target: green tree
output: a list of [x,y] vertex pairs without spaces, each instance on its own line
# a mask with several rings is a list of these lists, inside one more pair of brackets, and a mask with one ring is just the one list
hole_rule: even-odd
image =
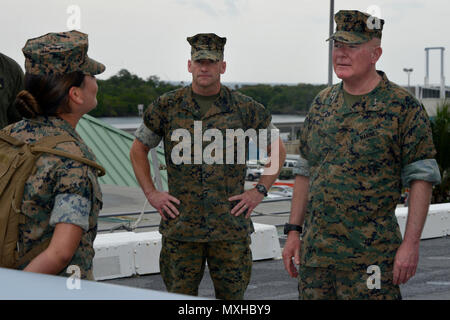
[[[156,76],[152,75],[145,80],[123,68],[115,75],[106,80],[98,80],[99,91],[97,97],[98,103],[97,108],[91,111],[90,115],[98,117],[115,116],[137,116],[137,107],[139,104],[148,105],[159,96],[169,91],[179,88],[181,85],[175,85],[162,81]],[[279,85],[260,84],[256,85],[245,85],[237,90],[261,103],[273,114],[287,114],[306,113],[313,99],[320,91],[326,87],[325,85],[300,84],[294,85]]]
[[89,114],[96,117],[117,116],[137,116],[138,112],[137,107],[140,103],[146,106],[162,94],[180,87],[160,81],[157,76],[150,76],[145,80],[131,73],[127,69],[122,69],[115,75],[106,80],[98,80],[98,85],[99,89],[97,97],[98,104],[96,109],[92,110]]
[[275,85],[260,84],[256,85],[245,85],[240,88],[239,91],[253,98],[264,105],[272,114],[287,114],[306,113],[314,98],[318,93],[326,87],[326,85],[298,84],[296,85]]

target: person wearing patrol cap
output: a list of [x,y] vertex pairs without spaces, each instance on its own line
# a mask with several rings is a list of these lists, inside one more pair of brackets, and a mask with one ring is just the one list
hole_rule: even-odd
[[[440,183],[440,174],[436,161],[429,120],[421,103],[405,89],[388,80],[385,73],[376,69],[376,64],[382,54],[381,39],[384,20],[353,10],[342,10],[335,14],[336,31],[329,40],[333,42],[333,62],[335,74],[343,81],[321,91],[314,100],[306,117],[300,139],[300,160],[297,165],[293,197],[289,222],[303,228],[302,232],[289,231],[283,254],[285,268],[292,277],[298,277],[299,299],[402,299],[399,285],[407,282],[416,272],[419,254],[419,244],[431,197],[432,185]],[[403,239],[394,213],[403,187],[411,187],[411,199],[405,233]],[[294,264],[299,265],[298,272]]]
[[[164,94],[148,106],[143,117],[144,122],[135,134],[136,138],[129,153],[136,176],[149,202],[161,214],[160,232],[162,236],[162,249],[160,255],[160,272],[168,291],[197,296],[206,261],[214,284],[216,299],[243,299],[251,275],[252,257],[250,246],[250,234],[255,230],[249,215],[261,201],[277,177],[279,173],[263,175],[255,188],[244,191],[246,165],[234,162],[230,164],[190,161],[179,163],[172,158],[179,142],[172,139],[176,129],[184,129],[195,138],[195,130],[200,122],[202,137],[208,129],[220,131],[225,138],[227,129],[276,129],[271,123],[271,115],[262,105],[250,98],[221,84],[221,75],[225,73],[224,48],[227,39],[208,32],[186,38],[191,46],[191,58],[188,62],[188,70],[192,75],[192,85]],[[159,144],[162,139],[164,142],[169,192],[155,189],[149,170],[148,152]],[[279,150],[268,142],[272,157],[278,157],[278,163],[284,163],[285,151],[282,142],[278,138]],[[235,138],[229,147],[238,152]],[[196,154],[193,138],[189,144]],[[214,150],[225,154],[225,149]]]
[[[97,229],[97,219],[102,203],[102,197],[97,177],[97,171],[93,166],[68,158],[47,153],[43,153],[36,162],[36,168],[26,181],[20,212],[24,219],[19,228],[18,257],[18,268],[26,271],[64,276],[73,276],[73,271],[83,279],[93,280],[92,265],[94,253],[93,244]],[[95,156],[76,131],[76,126],[80,118],[96,106],[97,85],[95,75],[104,71],[106,66],[87,57],[88,35],[77,31],[50,33],[27,41],[23,49],[25,60],[25,89],[16,96],[16,107],[24,119],[3,129],[2,132],[24,142],[38,145],[51,142],[54,137],[62,138],[55,148],[79,158],[95,161]]]
[[382,38],[382,31],[384,24],[384,20],[360,11],[352,10],[341,10],[335,15],[336,27],[336,31],[327,41],[331,40],[351,44],[360,44],[365,43],[375,38],[380,39]]
[[187,40],[191,46],[191,56],[192,60],[200,60],[205,59],[213,61],[219,61],[223,60],[224,56],[224,48],[227,39],[224,37],[220,37],[215,34],[211,33],[209,34],[198,34],[192,37],[188,37]]

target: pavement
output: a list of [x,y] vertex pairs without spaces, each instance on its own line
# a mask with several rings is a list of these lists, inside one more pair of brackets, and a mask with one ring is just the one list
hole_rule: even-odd
[[[420,252],[419,265],[415,276],[407,283],[400,286],[403,300],[450,300],[450,237],[422,240],[420,246]],[[298,300],[297,280],[290,277],[285,270],[282,260],[264,260],[254,262],[253,265],[251,280],[247,289],[244,299],[249,300]],[[164,284],[159,274],[154,274],[150,275],[138,276],[109,280],[103,282],[135,287],[151,289],[166,292]],[[199,297],[214,298],[214,291],[213,284],[208,271],[206,267],[205,273],[199,288]]]
[[[450,300],[450,236],[438,238],[421,240],[419,263],[416,274],[408,283],[400,286],[403,299],[408,300]],[[100,214],[99,233],[125,231],[135,223],[144,207],[145,197],[139,188],[122,187],[103,185],[102,189],[104,196],[104,206]],[[298,296],[297,285],[297,280],[290,277],[284,269],[283,260],[270,260],[254,261],[251,280],[245,295],[245,300],[297,300]],[[253,222],[275,225],[278,231],[281,249],[284,247],[285,238],[282,234],[282,227],[289,217],[290,199],[273,202],[263,202],[255,210],[252,215]],[[101,281],[103,282],[167,292],[160,274],[151,274]],[[144,211],[149,212],[143,215],[136,232],[149,231],[157,231],[160,219],[158,215],[152,207],[147,204]],[[214,298],[214,289],[207,267],[204,276],[199,288],[199,297]],[[252,187],[254,183],[246,182],[246,189]],[[293,181],[283,181],[288,183]]]

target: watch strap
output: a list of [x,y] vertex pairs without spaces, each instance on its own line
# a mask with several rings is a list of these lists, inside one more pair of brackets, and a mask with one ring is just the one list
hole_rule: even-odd
[[291,231],[296,231],[300,233],[301,235],[302,231],[303,231],[301,226],[299,225],[292,224],[286,223],[284,226],[284,234],[286,235]]

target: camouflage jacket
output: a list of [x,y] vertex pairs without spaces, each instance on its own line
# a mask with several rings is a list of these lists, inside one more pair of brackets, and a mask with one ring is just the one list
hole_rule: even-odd
[[343,270],[355,268],[366,268],[370,265],[392,265],[398,247],[402,240],[395,214],[395,209],[400,197],[402,182],[402,170],[410,164],[433,158],[435,154],[428,117],[422,105],[409,93],[399,86],[389,81],[383,72],[378,73],[383,77],[376,88],[352,106],[345,105],[344,101],[342,83],[330,87],[319,93],[312,104],[301,134],[300,147],[301,156],[308,161],[310,186],[301,257],[303,264],[313,267],[327,267],[334,266]]
[[[90,207],[89,217],[81,217],[86,219],[80,244],[68,266],[75,265],[79,267],[81,272],[81,278],[93,280],[92,265],[94,254],[93,244],[97,231],[97,218],[102,205],[102,195],[97,179],[97,174],[94,169],[86,165],[70,159],[48,154],[44,154],[37,160],[35,173],[29,177],[25,185],[23,200],[21,209],[25,217],[25,223],[19,226],[19,254],[25,253],[38,244],[52,237],[55,225],[49,220],[55,211],[55,203],[64,203],[65,206],[59,209],[58,222],[72,223],[81,226],[76,215],[77,211],[86,211],[86,208],[77,208],[87,204],[79,199],[87,199]],[[95,156],[78,134],[66,121],[56,117],[38,117],[32,120],[23,120],[4,129],[10,131],[12,136],[18,139],[32,144],[45,136],[67,134],[76,139],[77,143],[69,142],[59,143],[55,149],[81,156],[95,161]],[[70,276],[65,269],[58,275],[65,276]],[[64,202],[64,197],[69,198],[69,202]],[[19,268],[27,267],[24,265]]]
[[[181,201],[178,207],[180,214],[177,218],[161,222],[159,230],[163,235],[176,240],[205,242],[209,241],[242,239],[254,231],[252,221],[242,215],[235,217],[230,214],[232,208],[237,202],[231,203],[227,198],[244,192],[246,164],[239,164],[235,161],[231,164],[226,164],[225,154],[223,164],[206,164],[204,160],[199,164],[194,163],[195,158],[189,163],[174,164],[171,151],[179,144],[179,140],[172,141],[172,135],[176,129],[185,129],[190,133],[191,141],[192,158],[194,158],[194,121],[201,121],[202,136],[207,129],[216,129],[220,131],[224,139],[224,155],[226,146],[225,139],[227,129],[264,129],[268,127],[271,120],[271,114],[260,104],[246,96],[222,86],[219,97],[215,101],[211,109],[201,118],[199,106],[192,96],[193,92],[190,86],[164,94],[149,106],[144,115],[144,124],[156,135],[163,138],[168,176],[169,193]],[[234,142],[234,157],[236,161],[238,148]],[[203,141],[202,150],[209,144]]]

